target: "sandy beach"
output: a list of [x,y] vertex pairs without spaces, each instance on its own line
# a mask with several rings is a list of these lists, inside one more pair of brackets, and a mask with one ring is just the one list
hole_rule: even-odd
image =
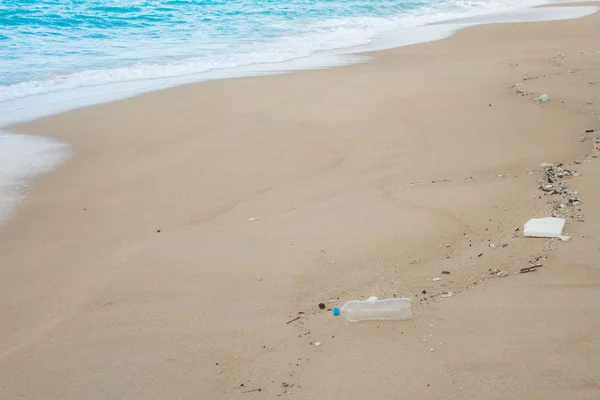
[[[600,399],[600,226],[600,162],[597,158],[600,133],[600,13],[574,20],[477,26],[462,30],[449,39],[373,53],[372,63],[279,75],[203,82],[55,115],[12,127],[13,131],[53,137],[72,146],[70,161],[38,179],[18,213],[0,232],[0,399],[365,399]],[[573,237],[569,242],[522,237],[523,224],[531,217],[549,216],[565,198],[540,191],[541,163],[564,163],[582,174],[566,180],[584,201],[571,210],[565,231]],[[413,300],[414,317],[410,321],[349,323],[332,316],[330,308],[374,295],[381,298],[406,296]],[[533,273],[518,274],[533,263],[544,264]],[[546,92],[552,100],[540,105],[535,99]]]

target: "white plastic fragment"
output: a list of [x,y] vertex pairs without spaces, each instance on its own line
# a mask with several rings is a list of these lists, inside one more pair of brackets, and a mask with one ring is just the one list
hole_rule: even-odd
[[545,237],[552,238],[556,237],[560,238],[566,221],[565,219],[561,218],[547,217],[549,218],[538,218],[530,219],[524,226],[524,237]]
[[319,342],[315,342],[314,345],[315,346],[317,347],[321,345],[323,343]]
[[538,98],[538,102],[541,103],[546,102],[550,100],[550,98],[548,94],[543,94]]
[[438,277],[435,278],[433,278],[432,281],[439,281],[442,279]]

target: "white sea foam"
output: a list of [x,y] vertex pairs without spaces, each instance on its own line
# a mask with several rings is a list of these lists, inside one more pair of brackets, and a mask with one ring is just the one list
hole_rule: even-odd
[[68,146],[51,139],[29,135],[22,135],[0,132],[0,225],[15,213],[16,207],[26,194],[29,188],[30,179],[41,173],[49,171],[65,159],[68,154]]

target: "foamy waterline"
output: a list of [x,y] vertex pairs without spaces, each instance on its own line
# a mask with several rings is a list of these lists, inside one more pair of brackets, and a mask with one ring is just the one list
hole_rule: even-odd
[[30,135],[23,135],[0,132],[0,226],[16,213],[17,207],[24,199],[30,188],[30,181],[39,174],[50,171],[66,159],[69,153],[68,146],[52,139]]

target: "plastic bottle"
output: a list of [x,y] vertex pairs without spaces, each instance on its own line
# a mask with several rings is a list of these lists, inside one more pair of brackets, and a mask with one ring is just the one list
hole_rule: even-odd
[[333,316],[341,316],[351,322],[356,322],[366,320],[406,320],[412,317],[411,305],[412,301],[407,298],[397,298],[378,300],[377,297],[370,297],[364,301],[352,300],[347,302],[340,308],[333,308]]
[[538,99],[539,103],[542,103],[548,101],[550,99],[548,94],[542,94]]

